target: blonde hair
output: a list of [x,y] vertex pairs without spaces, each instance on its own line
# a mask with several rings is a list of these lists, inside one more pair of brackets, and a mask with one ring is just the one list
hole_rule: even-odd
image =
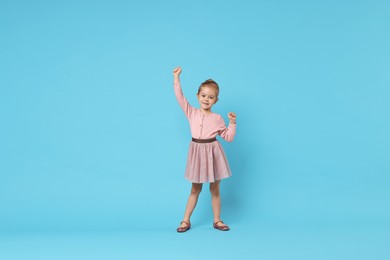
[[200,86],[198,90],[198,94],[197,92],[198,95],[203,87],[208,87],[214,89],[216,93],[216,97],[218,97],[219,93],[219,87],[217,83],[213,80],[211,79],[207,79],[209,80],[204,81]]

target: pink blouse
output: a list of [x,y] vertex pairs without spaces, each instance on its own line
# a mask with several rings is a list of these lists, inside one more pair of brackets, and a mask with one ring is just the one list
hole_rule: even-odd
[[175,81],[174,84],[174,88],[175,94],[179,104],[183,110],[189,122],[191,131],[192,137],[198,139],[206,139],[215,138],[218,134],[225,140],[229,142],[233,141],[234,137],[236,133],[236,124],[229,124],[227,128],[223,119],[220,115],[215,113],[211,113],[206,115],[201,113],[200,109],[192,107],[183,95],[180,83]]

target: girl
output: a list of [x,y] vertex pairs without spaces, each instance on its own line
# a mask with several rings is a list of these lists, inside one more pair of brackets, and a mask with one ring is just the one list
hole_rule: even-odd
[[219,88],[217,83],[211,79],[204,82],[200,85],[197,95],[200,107],[199,109],[192,107],[188,102],[182,93],[179,76],[182,70],[179,66],[173,70],[174,80],[174,91],[179,104],[183,110],[190,124],[192,139],[190,144],[185,175],[185,178],[192,182],[192,189],[187,204],[183,220],[177,230],[177,232],[185,232],[191,228],[190,218],[195,207],[202,188],[202,183],[210,182],[210,189],[212,197],[212,206],[214,217],[213,225],[215,229],[226,231],[230,229],[220,218],[220,211],[221,205],[219,188],[221,179],[227,178],[231,176],[230,168],[228,164],[226,156],[220,144],[216,139],[217,133],[224,139],[229,142],[233,141],[236,131],[236,116],[234,112],[227,113],[230,121],[228,128],[220,114],[216,114],[211,111],[212,106],[218,101]]

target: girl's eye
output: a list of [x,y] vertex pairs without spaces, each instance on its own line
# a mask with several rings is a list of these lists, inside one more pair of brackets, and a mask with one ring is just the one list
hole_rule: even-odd
[[215,97],[210,97],[210,99],[213,99]]
[[205,97],[205,95],[200,95],[203,97]]

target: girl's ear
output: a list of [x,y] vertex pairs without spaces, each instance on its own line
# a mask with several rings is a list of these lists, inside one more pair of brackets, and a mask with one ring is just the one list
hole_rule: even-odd
[[215,105],[217,103],[219,99],[217,97],[214,103]]

